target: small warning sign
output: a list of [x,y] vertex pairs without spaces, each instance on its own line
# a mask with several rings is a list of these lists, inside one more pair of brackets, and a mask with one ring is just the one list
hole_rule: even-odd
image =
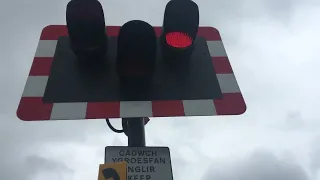
[[172,169],[170,156],[170,152],[168,147],[126,147],[120,146],[116,147],[110,146],[105,149],[106,156],[105,154],[105,163],[112,163],[123,162],[123,161],[127,163],[127,180],[172,180],[173,178],[172,173]]
[[126,180],[127,174],[127,163],[125,162],[116,162],[118,163],[101,164],[99,168],[99,171],[98,180]]

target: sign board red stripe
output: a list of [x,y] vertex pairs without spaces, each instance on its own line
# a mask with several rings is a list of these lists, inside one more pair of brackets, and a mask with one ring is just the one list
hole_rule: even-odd
[[[40,37],[40,40],[56,40],[61,36],[68,36],[68,31],[65,25],[50,25],[44,28]],[[204,37],[208,40],[213,40],[211,41],[217,40],[221,40],[220,34],[219,34],[218,30],[212,27],[199,27],[198,32],[198,36],[200,36]],[[118,36],[119,30],[120,30],[120,26],[107,26],[106,29],[107,34],[108,32],[108,36]],[[160,36],[162,31],[162,27],[156,26],[158,27],[154,27],[155,32],[158,37]]]

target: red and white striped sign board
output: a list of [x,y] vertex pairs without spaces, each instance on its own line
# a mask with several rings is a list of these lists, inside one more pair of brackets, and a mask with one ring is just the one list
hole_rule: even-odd
[[[210,27],[199,27],[198,36],[202,36],[207,40],[207,44],[212,60],[212,64],[217,76],[219,84],[223,97],[222,99],[181,100],[155,101],[130,101],[108,102],[93,102],[59,103],[43,103],[42,98],[44,94],[50,72],[51,65],[54,60],[54,56],[58,38],[61,36],[68,36],[67,25],[50,25],[43,29],[28,78],[17,110],[17,115],[21,120],[28,121],[51,120],[88,119],[117,118],[136,117],[157,117],[190,116],[204,116],[227,115],[238,115],[243,114],[246,110],[246,105],[243,97],[241,93],[221,39],[220,35],[217,29]],[[120,26],[106,26],[108,36],[117,36],[120,29]],[[157,36],[161,35],[161,27],[154,27]]]

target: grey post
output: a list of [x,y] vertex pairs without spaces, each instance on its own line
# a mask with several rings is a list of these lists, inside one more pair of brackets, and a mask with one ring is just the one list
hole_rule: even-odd
[[144,119],[145,118],[126,118],[127,122],[127,126],[128,142],[128,146],[131,147],[144,147],[146,146],[145,139]]

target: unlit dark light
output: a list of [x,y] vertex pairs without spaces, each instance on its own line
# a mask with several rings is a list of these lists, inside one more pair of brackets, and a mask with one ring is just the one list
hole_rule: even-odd
[[187,33],[181,32],[171,32],[167,34],[166,35],[166,40],[167,44],[173,47],[178,48],[185,48],[189,47],[192,43],[192,39]]
[[157,48],[157,38],[154,29],[151,25],[146,22],[139,20],[133,20],[124,24],[120,29],[118,37],[117,48],[117,55],[116,59],[117,65],[117,72],[122,82],[130,87],[140,85],[147,85],[152,79],[155,69],[156,58]]
[[147,69],[144,64],[134,61],[128,61],[123,68],[127,75],[134,76],[132,77],[137,77],[146,76],[144,75],[148,72]]

